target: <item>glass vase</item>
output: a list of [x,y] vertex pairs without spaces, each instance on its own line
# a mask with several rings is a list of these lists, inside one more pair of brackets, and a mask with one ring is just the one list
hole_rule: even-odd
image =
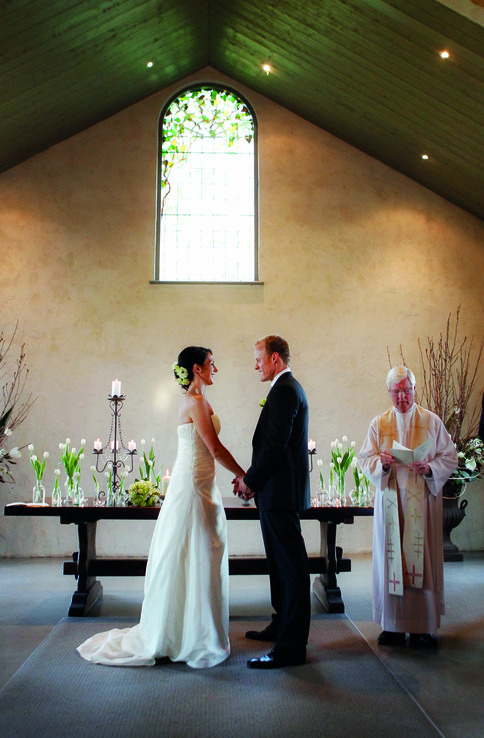
[[115,498],[114,493],[112,489],[112,487],[108,486],[106,501],[106,505],[107,507],[114,506],[115,504]]
[[340,507],[345,505],[345,495],[346,497],[345,488],[345,474],[337,474],[334,482],[333,501],[332,503],[334,507]]
[[42,484],[41,481],[37,481],[33,489],[33,503],[43,505],[45,504],[45,488]]
[[57,507],[62,505],[62,494],[61,489],[58,485],[54,487],[52,494],[52,498],[51,503],[53,507]]
[[65,505],[69,505],[73,504],[75,489],[76,484],[74,478],[67,477],[64,485],[65,491]]
[[73,504],[77,506],[82,506],[82,505],[84,501],[84,496],[82,488],[80,487],[79,480],[77,480],[74,491],[73,500]]

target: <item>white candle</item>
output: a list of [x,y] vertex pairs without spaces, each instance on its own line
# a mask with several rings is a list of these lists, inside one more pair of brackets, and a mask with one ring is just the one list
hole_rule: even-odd
[[162,479],[162,496],[163,498],[166,494],[169,484],[171,477],[170,479],[169,469],[167,469],[165,474]]
[[316,448],[316,444],[314,440],[310,439],[308,443],[308,450],[309,452],[313,452]]
[[134,440],[130,440],[128,444],[128,449],[130,452],[134,452],[136,449],[136,443]]
[[112,396],[120,396],[121,394],[121,382],[117,379],[112,382]]
[[98,452],[102,451],[102,443],[100,439],[98,438],[94,443],[94,450]]
[[[111,451],[114,451],[114,441],[111,441]],[[119,448],[119,443],[120,442],[116,441],[116,449],[118,452]]]

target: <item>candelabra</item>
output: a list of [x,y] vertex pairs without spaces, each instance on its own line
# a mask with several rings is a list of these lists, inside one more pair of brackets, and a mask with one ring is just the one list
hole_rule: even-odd
[[115,504],[118,499],[118,495],[120,488],[120,469],[127,469],[126,473],[133,472],[134,457],[137,453],[135,441],[130,441],[126,447],[123,441],[121,429],[121,412],[125,398],[120,392],[121,383],[116,380],[113,384],[112,394],[108,396],[108,400],[112,414],[108,442],[104,446],[99,438],[94,443],[93,453],[96,457],[96,469],[97,473],[103,473],[107,467],[111,467],[112,473],[112,491]]

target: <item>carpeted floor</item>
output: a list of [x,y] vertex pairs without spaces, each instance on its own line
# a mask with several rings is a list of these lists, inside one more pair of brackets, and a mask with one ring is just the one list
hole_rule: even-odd
[[284,738],[288,736],[382,738],[436,737],[441,734],[373,652],[353,624],[343,615],[313,617],[307,665],[271,671],[247,670],[246,659],[265,652],[265,646],[244,638],[245,630],[259,626],[255,620],[230,620],[232,655],[225,663],[211,669],[193,670],[183,664],[164,663],[150,668],[103,667],[83,662],[74,647],[94,633],[114,627],[125,627],[135,622],[117,618],[66,618],[61,621],[0,692],[1,738],[37,738],[41,735],[66,738],[193,738]]

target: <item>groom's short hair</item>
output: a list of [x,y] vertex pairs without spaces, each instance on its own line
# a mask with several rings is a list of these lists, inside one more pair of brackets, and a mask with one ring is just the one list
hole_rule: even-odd
[[277,335],[270,335],[260,339],[257,343],[264,343],[266,352],[270,355],[274,353],[278,353],[281,359],[285,364],[289,365],[290,361],[290,351],[288,343],[285,339]]

